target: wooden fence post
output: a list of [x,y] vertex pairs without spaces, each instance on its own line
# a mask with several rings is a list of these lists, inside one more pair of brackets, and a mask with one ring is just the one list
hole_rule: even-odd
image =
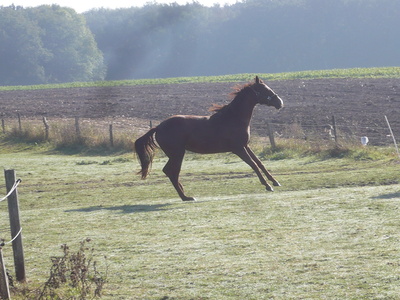
[[111,147],[114,147],[114,143],[113,130],[113,126],[111,123],[109,126],[109,131],[110,143]]
[[5,121],[6,120],[2,119],[2,131],[4,135],[5,133]]
[[22,126],[20,113],[17,113],[19,128],[19,132],[22,132]]
[[[26,278],[25,272],[24,255],[22,241],[22,236],[20,223],[19,212],[19,206],[17,188],[8,196],[8,206],[10,223],[11,233],[11,237],[13,240],[12,245],[14,257],[14,263],[17,281],[25,282]],[[6,182],[7,194],[11,191],[16,181],[15,172],[14,170],[4,170]]]
[[81,132],[79,122],[79,117],[75,117],[75,126],[77,138],[80,139],[81,137]]
[[336,145],[338,144],[338,138],[337,133],[336,122],[335,117],[336,116],[332,115],[332,120],[333,132]]
[[0,295],[1,299],[10,299],[10,295],[9,288],[8,279],[4,263],[3,258],[2,249],[0,246]]
[[43,121],[45,129],[45,140],[47,141],[49,138],[49,125],[47,120],[46,117],[43,117]]
[[272,149],[276,149],[276,145],[274,137],[273,131],[269,122],[267,121],[266,120],[267,130],[267,131],[271,145]]

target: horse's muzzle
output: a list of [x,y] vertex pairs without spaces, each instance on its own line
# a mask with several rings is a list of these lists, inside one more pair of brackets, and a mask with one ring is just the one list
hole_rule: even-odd
[[280,109],[284,107],[282,99],[278,96],[277,96],[275,100],[274,107],[279,110]]

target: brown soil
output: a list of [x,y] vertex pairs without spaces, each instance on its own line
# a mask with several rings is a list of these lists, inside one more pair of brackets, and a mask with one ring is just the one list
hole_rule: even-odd
[[[284,100],[285,108],[279,111],[263,106],[256,106],[251,129],[261,136],[266,136],[266,120],[272,123],[276,134],[290,135],[294,128],[300,128],[306,138],[309,130],[324,132],[324,125],[331,124],[332,116],[335,116],[338,129],[342,135],[351,135],[355,137],[368,136],[372,144],[388,144],[392,142],[384,116],[388,117],[395,136],[400,137],[400,79],[320,79],[310,80],[271,81],[269,85]],[[15,118],[17,113],[28,119],[40,119],[43,115],[50,119],[79,117],[117,122],[127,122],[137,130],[143,131],[148,128],[150,119],[154,125],[173,114],[184,114],[205,115],[209,114],[208,109],[213,103],[224,104],[229,102],[228,95],[236,83],[198,83],[194,84],[154,85],[81,88],[17,91],[0,91],[0,114],[3,119]]]

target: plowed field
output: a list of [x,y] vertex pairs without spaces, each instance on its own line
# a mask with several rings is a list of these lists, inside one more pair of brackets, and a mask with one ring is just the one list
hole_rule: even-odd
[[[174,114],[188,114],[205,115],[209,114],[208,109],[213,103],[225,104],[230,101],[229,94],[237,83],[186,83],[185,84],[100,87],[17,91],[0,91],[0,114],[3,119],[14,118],[18,112],[23,118],[33,119],[45,116],[50,119],[79,117],[102,120],[109,122],[127,122],[141,132],[148,128],[150,119],[154,124]],[[368,136],[372,145],[387,144],[392,143],[384,116],[388,117],[395,135],[400,138],[400,79],[318,79],[314,80],[298,80],[272,81],[267,84],[280,95],[286,107],[280,111],[264,106],[256,107],[252,123],[252,130],[262,136],[266,135],[266,120],[272,123],[277,134],[288,134],[288,124],[297,124],[305,130],[323,130],[324,125],[331,124],[332,115],[335,115],[338,127],[342,135]]]

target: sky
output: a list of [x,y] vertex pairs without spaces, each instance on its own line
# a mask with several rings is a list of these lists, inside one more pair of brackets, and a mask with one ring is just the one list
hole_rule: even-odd
[[[102,1],[96,0],[1,0],[0,5],[3,6],[8,6],[13,4],[16,6],[29,7],[33,7],[38,6],[44,4],[57,4],[63,6],[70,7],[74,9],[79,13],[87,11],[93,8],[109,8],[113,9],[118,8],[122,8],[135,6],[136,7],[140,7],[148,3],[173,3],[175,2],[182,5],[188,3],[192,3],[192,0],[100,0]],[[233,4],[239,1],[237,0],[197,0],[195,1],[205,6],[213,6],[213,4],[218,3],[222,6],[226,4]]]

